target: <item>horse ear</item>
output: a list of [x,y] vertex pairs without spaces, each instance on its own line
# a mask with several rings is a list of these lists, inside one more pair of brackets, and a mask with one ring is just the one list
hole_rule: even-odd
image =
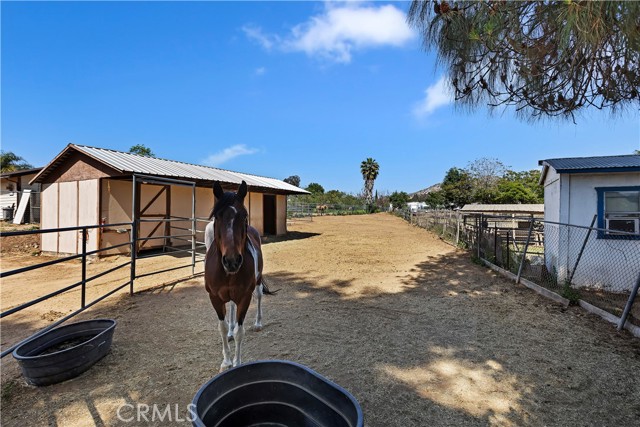
[[243,180],[241,184],[237,193],[237,196],[238,200],[243,201],[247,193],[247,185],[245,181]]
[[222,187],[218,181],[215,181],[213,187],[213,192],[215,196],[218,200],[222,198],[224,194],[224,189],[223,191]]

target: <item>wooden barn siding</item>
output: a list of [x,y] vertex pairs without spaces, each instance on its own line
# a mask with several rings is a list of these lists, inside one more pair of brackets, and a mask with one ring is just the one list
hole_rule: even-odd
[[[99,179],[91,179],[93,180],[78,181],[78,219],[77,226],[88,225],[95,225],[99,223]],[[98,250],[99,233],[101,232],[96,228],[88,230],[87,251]],[[81,252],[82,244],[82,233],[78,231],[78,251]]]
[[102,163],[87,156],[76,152],[72,154],[59,165],[47,176],[42,179],[45,183],[62,182],[66,182],[81,181],[91,179],[95,179],[113,176],[120,173]]
[[257,229],[261,236],[264,234],[264,230],[263,205],[263,197],[262,193],[249,193],[249,205],[250,225]]
[[[132,183],[129,181],[125,181],[106,179],[101,179],[100,201],[100,219],[106,224],[113,224],[131,221]],[[105,248],[130,241],[130,232],[118,233],[117,229],[130,229],[123,226],[124,227],[103,228],[100,240],[100,247]],[[126,254],[130,253],[130,247],[123,246],[118,248],[107,251],[101,253],[101,255]]]
[[[72,182],[60,182],[58,193],[58,218],[60,228],[77,226],[78,222],[78,181]],[[58,253],[77,253],[78,247],[77,231],[59,232],[58,247]]]
[[[55,183],[50,184],[43,184],[41,196],[41,207],[42,211],[41,216],[41,228],[44,229],[59,228],[58,207],[58,190],[59,184]],[[41,251],[56,253],[58,252],[58,233],[45,233],[41,235]]]

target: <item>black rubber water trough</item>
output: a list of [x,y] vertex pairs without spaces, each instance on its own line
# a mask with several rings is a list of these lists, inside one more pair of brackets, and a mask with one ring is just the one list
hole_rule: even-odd
[[363,427],[363,417],[361,409],[357,401],[348,391],[333,383],[307,367],[293,362],[276,360],[247,363],[219,374],[203,386],[195,396],[192,403],[195,412],[192,416],[194,427],[267,427]]
[[116,320],[106,319],[97,319],[69,324],[53,329],[22,344],[15,349],[13,355],[18,362],[28,383],[37,386],[42,386],[56,383],[70,379],[84,372],[109,352],[116,324]]

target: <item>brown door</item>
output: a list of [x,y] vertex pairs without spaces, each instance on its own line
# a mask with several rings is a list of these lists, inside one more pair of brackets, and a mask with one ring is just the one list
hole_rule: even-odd
[[269,195],[265,194],[263,197],[263,210],[264,232],[265,235],[277,235],[276,218],[276,195]]

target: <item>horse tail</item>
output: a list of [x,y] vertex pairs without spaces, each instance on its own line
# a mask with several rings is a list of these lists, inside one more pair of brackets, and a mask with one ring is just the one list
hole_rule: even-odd
[[268,295],[275,295],[280,289],[274,290],[276,291],[271,291],[268,287],[265,280],[264,281],[264,277],[261,277],[260,282],[262,284],[263,290],[263,294]]

